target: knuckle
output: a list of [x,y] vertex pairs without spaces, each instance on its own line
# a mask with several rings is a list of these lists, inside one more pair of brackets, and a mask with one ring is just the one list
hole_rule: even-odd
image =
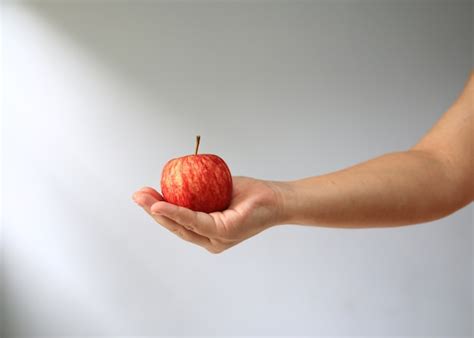
[[191,231],[193,231],[193,227],[192,226],[187,224],[183,224],[183,227],[188,230]]
[[198,222],[198,215],[195,213],[193,213],[189,220],[190,226],[195,226]]
[[176,212],[175,217],[178,222],[178,223],[182,224],[184,221],[182,214],[181,207],[178,207],[177,211]]
[[183,237],[183,235],[182,231],[178,228],[175,227],[170,230],[176,235],[180,237]]
[[177,221],[181,224],[188,229],[192,229],[195,223],[195,216],[194,213],[192,217],[186,217],[187,210],[185,208],[178,206],[175,216]]

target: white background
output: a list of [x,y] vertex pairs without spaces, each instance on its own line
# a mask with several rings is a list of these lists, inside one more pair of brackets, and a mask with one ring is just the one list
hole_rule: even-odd
[[234,174],[282,180],[327,173],[384,153],[409,148],[424,134],[457,97],[472,66],[472,1],[291,1],[101,2],[94,1],[21,3],[2,1],[3,164],[2,276],[2,338],[17,335],[134,335],[419,335],[452,337],[472,334],[472,205],[442,220],[405,228],[366,230],[344,230],[280,225],[218,256],[178,239],[153,221],[131,201],[132,192],[144,185],[158,186],[162,167],[168,159],[193,152],[195,134],[202,134],[201,151],[222,155]]

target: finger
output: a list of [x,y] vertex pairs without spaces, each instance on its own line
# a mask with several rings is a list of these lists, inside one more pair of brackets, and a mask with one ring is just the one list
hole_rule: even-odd
[[140,206],[142,207],[149,212],[151,207],[154,203],[158,202],[159,200],[151,194],[147,192],[144,192],[140,190],[141,191],[136,192],[133,196],[134,201]]
[[161,216],[155,215],[151,213],[150,208],[157,200],[152,196],[148,193],[140,191],[134,195],[134,197],[138,204],[142,206],[147,213],[158,223],[181,238],[187,241],[191,242],[209,249],[211,244],[208,238],[195,233],[187,229],[166,216]]
[[143,187],[138,191],[147,193],[151,195],[156,199],[160,201],[164,200],[161,194],[153,188],[151,187]]
[[177,206],[163,201],[158,201],[152,205],[151,210],[152,214],[157,215],[165,216],[201,235],[208,237],[216,237],[218,233],[215,221],[209,214],[201,212],[196,212],[184,207]]
[[196,244],[209,250],[211,248],[211,244],[210,240],[206,237],[202,236],[191,231],[178,224],[172,220],[164,216],[157,216],[151,215],[157,222],[170,231],[182,239],[189,242]]
[[133,194],[132,199],[136,202],[137,202],[136,199],[139,195],[141,193],[146,193],[150,195],[155,199],[158,201],[160,201],[164,200],[161,194],[154,189],[150,187],[143,187],[137,191]]

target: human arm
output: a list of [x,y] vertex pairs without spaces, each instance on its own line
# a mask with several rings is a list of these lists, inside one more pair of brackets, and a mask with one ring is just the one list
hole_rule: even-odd
[[474,72],[459,98],[428,133],[413,147],[406,151],[387,154],[354,166],[329,174],[288,182],[274,182],[245,178],[234,178],[234,195],[229,210],[208,214],[196,212],[164,202],[158,192],[148,188],[135,194],[135,200],[159,222],[184,239],[200,245],[212,252],[220,252],[272,226],[280,224],[295,224],[355,228],[405,225],[433,220],[447,215],[471,202],[474,196],[473,165],[473,139],[474,131],[473,122]]
[[285,196],[285,222],[300,224],[312,224],[341,227],[397,226],[430,221],[447,215],[470,203],[474,196],[473,146],[474,142],[474,110],[473,106],[474,90],[474,72],[472,72],[461,95],[429,132],[413,147],[406,151],[387,154],[357,165],[326,175],[288,182],[289,188]]

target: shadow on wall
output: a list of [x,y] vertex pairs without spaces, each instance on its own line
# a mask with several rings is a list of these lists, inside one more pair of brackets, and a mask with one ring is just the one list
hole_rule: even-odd
[[226,102],[226,91],[231,101],[236,92],[246,95],[261,91],[265,84],[275,82],[275,70],[279,69],[289,76],[294,67],[284,63],[287,59],[294,58],[291,46],[305,41],[303,35],[299,34],[303,39],[295,42],[284,24],[280,20],[279,13],[281,9],[291,10],[296,19],[312,19],[305,12],[306,6],[302,5],[289,7],[281,5],[255,4],[253,12],[237,2],[228,4],[168,3],[153,3],[147,2],[111,4],[104,2],[52,3],[30,2],[27,6],[51,23],[85,49],[114,74],[122,77],[124,83],[137,87],[140,92],[153,96],[159,93],[165,101],[180,110],[187,111],[191,109],[211,108],[206,104],[216,100],[215,93],[219,93],[219,101]]
[[[115,75],[121,76],[125,84],[135,86],[141,93],[152,97],[157,95],[177,112],[185,114],[190,111],[199,114],[221,115],[223,105],[231,118],[232,108],[226,103],[231,102],[240,115],[247,114],[250,118],[253,113],[237,107],[236,96],[252,102],[278,97],[289,88],[289,83],[303,90],[313,81],[316,70],[309,70],[303,65],[312,64],[318,60],[327,67],[341,66],[335,55],[344,55],[345,45],[335,46],[330,33],[343,36],[350,29],[334,30],[335,23],[326,18],[325,13],[337,11],[344,13],[344,6],[332,4],[313,6],[303,3],[296,4],[240,3],[145,2],[110,4],[106,2],[45,3],[31,2],[26,5],[86,49]],[[285,15],[285,21],[281,21],[282,11]],[[311,46],[316,39],[318,46]]]
[[[271,124],[273,131],[267,138],[282,139],[277,133],[285,133],[287,129],[304,130],[303,126],[313,122],[314,115],[304,108],[316,101],[322,107],[317,119],[327,126],[340,124],[331,110],[334,95],[346,81],[341,66],[356,69],[358,61],[347,53],[347,49],[358,43],[364,37],[351,34],[351,26],[330,19],[335,15],[340,17],[351,16],[362,22],[357,13],[364,10],[350,4],[320,3],[316,6],[310,3],[225,2],[144,2],[111,4],[106,2],[58,2],[52,3],[30,2],[26,6],[83,49],[115,78],[145,100],[164,106],[166,112],[158,117],[157,112],[149,111],[142,121],[163,124],[163,118],[174,120],[167,126],[172,129],[185,128],[206,131],[217,140],[244,134],[249,135],[247,143],[227,146],[228,152],[241,153],[241,147],[254,149],[251,139],[261,138],[261,125]],[[311,142],[319,142],[310,131],[301,133],[300,138],[312,138]],[[329,128],[318,136],[322,139],[331,137]],[[353,86],[346,83],[347,89],[354,93]],[[288,111],[297,117],[288,119]],[[332,106],[336,110],[343,111],[348,110]],[[212,122],[212,133],[208,128]]]
[[[323,112],[318,112],[318,122],[337,129],[341,124],[330,116],[342,116],[353,129],[364,131],[368,124],[360,125],[359,119],[348,112],[359,110],[368,121],[376,121],[368,128],[376,128],[381,110],[400,105],[400,100],[423,100],[412,93],[419,92],[420,82],[409,81],[399,75],[411,72],[425,77],[424,81],[439,79],[443,73],[433,74],[432,67],[426,67],[426,62],[443,64],[457,55],[457,39],[465,38],[449,35],[450,16],[458,16],[465,3],[439,2],[432,13],[448,13],[444,19],[430,13],[422,1],[415,1],[409,4],[382,4],[376,1],[356,2],[199,2],[146,2],[122,3],[94,2],[30,2],[25,5],[84,48],[107,69],[126,84],[146,97],[156,98],[192,125],[200,125],[201,121],[210,119],[221,127],[232,124],[233,129],[248,131],[249,122],[259,118],[264,123],[271,118],[281,133],[288,127],[300,127],[312,122],[303,109],[317,101]],[[373,92],[384,98],[383,107],[371,106],[366,102],[374,103]],[[302,121],[300,125],[287,117],[290,111]],[[436,34],[430,34],[425,27],[441,26]],[[433,48],[443,48],[447,54],[433,52]],[[390,82],[389,86],[381,86],[388,77]],[[392,118],[391,123],[406,123]],[[384,118],[389,119],[393,114],[387,113]]]
[[[260,2],[211,2],[180,2],[143,2],[110,4],[106,2],[58,2],[54,3],[32,2],[25,5],[51,23],[85,49],[115,75],[120,76],[126,84],[137,88],[140,93],[152,97],[157,95],[177,113],[208,114],[212,117],[222,115],[223,110],[231,120],[234,112],[241,118],[230,121],[238,128],[242,117],[255,118],[255,112],[248,109],[259,104],[264,108],[268,101],[277,102],[267,110],[261,109],[257,112],[271,118],[281,115],[288,120],[287,115],[302,100],[312,97],[324,107],[325,101],[334,104],[333,96],[338,92],[354,93],[354,100],[349,96],[348,100],[353,102],[360,94],[351,82],[347,82],[347,75],[365,76],[364,81],[379,89],[380,71],[376,72],[373,65],[383,61],[395,65],[402,65],[404,60],[392,55],[392,50],[400,40],[397,32],[390,31],[390,25],[380,25],[386,18],[387,6],[379,8],[372,3],[336,3],[280,2],[276,3]],[[352,52],[367,44],[371,46],[362,54]],[[393,11],[392,15],[395,22],[401,11]],[[367,20],[366,11],[373,11],[372,19]],[[416,11],[411,11],[405,15],[416,16]],[[341,18],[336,23],[334,17]]]

